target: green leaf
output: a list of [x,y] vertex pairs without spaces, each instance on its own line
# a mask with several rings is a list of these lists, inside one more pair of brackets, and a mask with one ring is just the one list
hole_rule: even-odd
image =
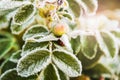
[[98,3],[97,2],[99,1],[95,0],[79,0],[81,5],[87,14],[94,14],[96,11],[98,7]]
[[68,21],[68,24],[71,30],[73,30],[77,27],[77,23],[76,22]]
[[17,42],[15,42],[9,52],[6,53],[8,54],[4,54],[6,55],[2,57],[5,59],[9,59],[10,58],[12,54],[18,50],[20,50],[20,47]]
[[39,49],[37,50],[35,50],[28,54],[22,57],[19,61],[17,65],[17,70],[18,74],[24,77],[27,77],[31,75],[35,74],[39,72],[43,69],[51,62],[51,58],[50,53],[47,49],[40,49],[42,50]]
[[102,32],[99,33],[98,31],[96,34],[96,38],[100,48],[104,53],[106,56],[111,57],[109,56],[114,57],[117,53],[118,55],[118,45],[117,45],[115,37],[114,37],[112,33],[111,35],[111,33],[106,31],[102,31]]
[[24,24],[20,24],[12,23],[10,28],[12,32],[12,33],[17,35],[21,33],[28,27],[32,25],[32,24],[35,20],[35,18],[33,17],[25,23]]
[[60,79],[61,80],[69,80],[69,77],[64,73],[60,70],[57,71],[59,71]]
[[46,47],[48,46],[48,42],[34,42],[26,41],[24,45],[23,44],[22,53],[21,55],[23,56],[30,53],[31,51],[35,50]]
[[1,30],[0,35],[0,45],[1,43],[0,48],[0,58],[2,58],[6,53],[10,51],[11,47],[12,48],[15,41],[14,37],[8,33],[6,32],[2,32]]
[[48,67],[44,69],[41,73],[39,77],[39,80],[60,80],[60,76],[59,76],[57,68],[54,66],[56,65],[50,64],[47,66]]
[[118,41],[118,45],[120,46],[120,30],[119,29],[111,31],[112,34],[116,37]]
[[68,20],[73,20],[73,18],[71,14],[67,12],[59,12],[59,14],[66,18],[70,19]]
[[115,59],[109,58],[107,58],[104,56],[100,59],[99,64],[100,62],[103,66],[104,65],[109,69],[110,69],[111,72],[112,70],[112,73],[119,74],[120,72],[120,68],[119,70],[120,66],[120,63],[119,65],[120,61],[120,56],[118,55],[113,58]]
[[7,61],[4,61],[0,68],[1,69],[0,73],[3,73],[8,70],[16,67],[17,64],[9,60],[5,60]]
[[65,50],[70,52],[72,53],[74,52],[72,52],[65,48],[67,47],[63,46],[59,45],[61,44],[57,44],[60,42],[58,41],[59,42],[54,42],[53,47],[54,45],[54,49],[53,50],[57,49],[61,50]]
[[57,50],[57,49],[53,51],[53,61],[60,70],[70,77],[76,77],[81,75],[82,68],[81,63],[76,57],[75,55],[63,50]]
[[11,69],[7,71],[0,76],[0,80],[36,80],[37,78],[37,76],[35,75],[33,75],[29,77],[22,77],[18,75],[16,69],[14,68],[15,69]]
[[77,56],[80,61],[81,61],[83,68],[84,69],[89,69],[95,66],[98,62],[103,54],[103,53],[98,47],[97,54],[93,59],[90,59],[85,56],[85,54],[84,56],[82,52],[79,52],[77,55]]
[[12,48],[12,44],[13,44],[10,40],[6,39],[7,40],[0,40],[0,45],[1,43],[0,48],[0,58],[1,58]]
[[114,35],[114,36],[120,40],[120,30],[118,29],[119,30],[114,30],[110,32]]
[[36,11],[35,7],[33,6],[35,5],[29,4],[25,4],[27,5],[23,5],[23,6],[19,8],[14,17],[14,22],[18,24],[22,24],[26,22],[31,19],[34,15]]
[[71,14],[69,13],[64,13],[63,16],[71,20],[73,20],[73,18]]
[[52,34],[42,36],[42,37],[38,35],[37,35],[32,38],[27,40],[33,41],[40,42],[47,42],[52,41],[56,41],[60,38],[55,37],[54,34],[50,33]]
[[0,29],[7,28],[9,24],[9,21],[6,16],[1,16],[0,19]]
[[7,14],[15,10],[19,7],[28,2],[19,1],[15,1],[7,0],[1,0],[0,3],[0,16],[6,15]]
[[80,16],[82,13],[82,9],[78,1],[76,0],[67,0],[69,4],[70,9],[71,9],[75,16],[76,17],[80,17]]
[[97,50],[98,46],[97,48],[97,43],[96,39],[94,35],[81,35],[81,50],[82,52],[87,58],[92,59],[96,56]]
[[11,61],[15,63],[19,62],[18,61],[21,57],[20,53],[21,55],[21,50],[19,50],[12,54],[11,58],[10,56],[10,61]]
[[73,51],[75,55],[79,53],[81,47],[80,36],[75,37],[77,38],[71,38],[71,44]]
[[23,40],[27,40],[25,39],[29,38],[39,35],[39,36],[43,36],[49,33],[47,28],[45,26],[41,25],[36,25],[34,26],[33,26],[27,30],[23,36]]
[[[112,73],[110,69],[111,68],[109,68],[106,66],[100,63],[98,63],[92,68],[84,71],[85,74],[92,76],[97,75],[101,76],[101,74],[111,74]],[[92,74],[91,75],[91,73],[92,73]]]

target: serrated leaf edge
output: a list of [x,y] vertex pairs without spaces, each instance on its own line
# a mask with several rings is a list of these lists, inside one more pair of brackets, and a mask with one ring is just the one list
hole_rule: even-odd
[[[49,31],[46,26],[42,25],[35,25],[33,26],[28,29],[27,30],[24,34],[22,38],[24,41],[30,38],[24,38],[26,37],[24,36],[30,37],[28,36],[27,35],[28,31],[29,31],[34,28],[36,27],[40,27],[45,28],[48,32],[49,34]],[[39,35],[41,34],[36,34],[36,36]],[[30,39],[34,38],[33,37],[31,38]]]
[[19,53],[20,52],[22,51],[20,50],[16,51],[18,52],[13,53],[9,60],[15,63],[17,63],[18,60],[17,60],[13,58],[14,56],[15,55]]
[[[26,21],[26,23],[20,25],[23,29],[17,32],[13,30],[12,25],[10,28],[11,32],[14,34],[18,35],[23,32],[23,31],[32,24],[35,19],[33,16],[33,19]],[[19,25],[17,24],[13,22],[13,24]],[[27,26],[26,27],[26,25],[27,25]],[[28,25],[29,25],[29,26],[28,26]]]
[[42,37],[44,38],[36,39],[33,38],[38,36],[34,36],[26,40],[30,41],[41,42],[45,42],[49,41],[47,42],[52,41],[56,41],[60,38],[55,37],[53,34],[50,34],[48,35]]
[[[67,54],[71,56],[77,61],[80,66],[80,70],[81,69],[79,74],[75,72],[75,75],[71,75],[69,73],[66,73],[70,75],[67,75],[70,77],[77,77],[81,75],[82,69],[82,65],[80,61],[81,60],[77,60],[79,59],[73,54],[71,54],[71,53],[64,50],[55,49],[54,51],[53,49],[53,52],[57,51],[61,52],[61,51],[66,53]],[[64,70],[62,70],[59,68],[64,66],[57,66],[59,69],[65,73]],[[52,55],[52,59],[54,63],[55,58],[54,60],[54,55]],[[71,68],[70,67],[70,69],[71,69]]]
[[[18,69],[19,71],[18,66],[19,65],[21,60],[30,54],[35,54],[33,53],[39,50],[45,50],[49,52],[51,52],[47,49],[41,48],[39,49],[37,49],[32,51],[21,58],[18,62],[17,67],[17,71],[18,75],[22,76],[23,77],[27,77],[31,75],[35,74],[37,73],[35,72],[32,74],[24,75],[23,73],[23,75],[19,73]],[[43,66],[42,68],[41,66],[41,70],[45,68],[43,67],[47,67],[51,62],[51,53],[49,57],[49,58]],[[39,72],[40,72],[40,70],[36,71]]]
[[[97,39],[96,41],[94,49],[93,47],[94,53],[94,55],[93,56],[89,56],[84,52],[82,47],[81,46],[81,50],[84,56],[89,59],[92,59],[96,56],[97,52],[98,44],[97,43]],[[81,35],[81,40],[80,40],[82,44],[82,36],[83,36],[85,35]],[[94,36],[93,34],[92,36]],[[89,33],[89,35],[90,35],[90,34]],[[96,38],[95,37],[95,39],[96,39]]]
[[[30,4],[33,5],[34,8],[33,8],[33,12],[30,14],[30,16],[28,17],[29,18],[24,21],[22,23],[17,23],[17,22],[15,22],[15,16],[16,14],[13,16],[13,23],[20,25],[24,24],[25,22],[29,21],[30,18],[32,18],[33,15],[35,14],[36,10],[35,6],[32,3],[28,3],[19,8],[17,11],[19,11],[19,9],[27,5],[30,5]],[[16,12],[17,13],[17,12]]]
[[24,51],[25,45],[26,47],[27,42],[28,42],[30,41],[26,41],[24,45],[23,44],[22,49],[21,56],[22,56],[26,55],[35,50],[37,50],[42,49],[40,50],[45,49],[46,49],[46,48],[49,44],[49,42],[46,46],[42,47],[39,47],[33,50],[29,51],[30,50]]
[[[60,80],[59,72],[58,71],[55,65],[54,64],[50,64],[54,67],[57,77],[58,77],[58,80]],[[40,80],[44,80],[44,76],[42,75],[44,75],[44,71],[47,67],[41,72],[39,78],[40,76]]]
[[[108,57],[110,57],[111,54],[109,54],[110,53],[109,50],[107,48],[106,44],[104,43],[104,41],[99,31],[96,31],[96,35],[95,34],[98,44],[100,48],[105,54]],[[108,35],[111,36],[114,41],[115,42],[114,47],[115,47],[116,51],[115,51],[115,55],[114,56],[117,56],[118,53],[119,52],[119,48],[116,42],[117,41],[113,34],[107,31],[101,31],[107,33]],[[103,46],[105,44],[104,48],[102,48]],[[98,39],[100,39],[98,40]],[[102,43],[102,45],[101,44]],[[100,40],[100,41],[99,41]],[[114,57],[113,58],[114,58]]]

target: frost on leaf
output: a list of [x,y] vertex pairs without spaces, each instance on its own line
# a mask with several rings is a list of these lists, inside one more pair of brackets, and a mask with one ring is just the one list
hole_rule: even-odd
[[[0,72],[2,74],[8,70],[11,69],[16,68],[16,66],[17,64],[9,60],[5,60],[7,61],[4,61],[0,67],[1,71]],[[0,80],[1,80],[1,79],[0,78]]]
[[63,43],[68,51],[74,52],[72,50],[72,49],[69,39],[69,37],[68,36],[64,34],[65,35],[62,35],[60,39]]
[[85,54],[84,56],[82,52],[80,52],[77,54],[77,58],[81,61],[83,68],[84,69],[89,69],[94,67],[98,62],[103,54],[103,53],[98,47],[97,54],[93,59],[90,59],[85,56]]
[[69,77],[64,73],[60,70],[58,70],[60,77],[61,80],[69,80]]
[[70,9],[71,9],[75,16],[76,17],[80,17],[80,16],[82,13],[82,9],[79,3],[75,0],[67,0],[69,4]]
[[81,35],[81,50],[82,52],[87,58],[92,59],[96,56],[98,46],[97,45],[97,41],[94,35]]
[[56,65],[50,64],[40,73],[39,80],[60,80],[60,78],[57,68],[54,66]]
[[0,16],[0,30],[4,28],[7,28],[9,24],[9,22],[7,21],[9,21],[6,16]]
[[111,32],[114,36],[120,40],[120,30],[119,29],[115,30],[111,31]]
[[119,47],[120,47],[120,40],[119,42],[120,38],[120,30],[119,29],[115,30],[111,31],[111,32],[115,37]]
[[[85,73],[86,73],[91,76],[97,75],[106,74],[107,75],[108,73],[108,75],[111,74],[112,74],[112,70],[105,65],[100,63],[97,63],[94,67],[85,71]],[[92,73],[92,74],[89,73],[93,72]]]
[[31,4],[27,4],[23,5],[23,6],[19,8],[14,17],[14,22],[20,25],[21,24],[25,23],[27,21],[33,17],[35,13],[35,7]]
[[10,62],[11,61],[15,63],[19,62],[18,61],[21,57],[20,53],[21,55],[21,50],[17,50],[19,51],[14,52],[10,58]]
[[75,37],[77,38],[71,38],[71,44],[74,54],[78,54],[80,50],[81,47],[80,36]]
[[82,68],[81,63],[77,58],[78,57],[74,57],[76,56],[68,52],[61,50],[54,50],[53,53],[53,61],[60,70],[64,72],[64,73],[70,77],[76,77],[81,75]]
[[37,76],[36,75],[32,75],[32,76],[25,78],[27,77],[23,77],[19,76],[15,68],[13,69],[11,69],[7,71],[1,75],[0,80],[36,80],[37,78]]
[[26,31],[23,37],[23,40],[27,40],[25,39],[30,38],[38,35],[39,36],[41,37],[49,33],[47,29],[48,28],[44,28],[46,27],[41,25],[36,25],[34,26],[33,26]]
[[31,75],[35,74],[39,72],[43,69],[49,64],[51,60],[50,53],[47,49],[43,49],[39,50],[40,49],[36,50],[35,50],[28,54],[22,57],[19,61],[17,65],[17,70],[18,74],[24,77],[27,77]]
[[5,0],[1,0],[0,3],[0,16],[6,15],[7,14],[15,10],[19,7],[28,2],[17,1]]
[[75,17],[79,17],[83,12],[84,11],[82,10],[83,8],[86,13],[87,14],[94,14],[96,11],[98,7],[98,3],[97,2],[99,1],[95,0],[67,0],[69,4],[69,6],[71,9],[75,16]]
[[94,14],[96,11],[98,7],[98,3],[97,2],[99,1],[95,0],[77,0],[80,1],[81,6],[82,6],[86,13],[87,14]]
[[52,41],[56,41],[60,38],[55,37],[54,34],[48,34],[50,35],[46,35],[42,37],[38,35],[33,37],[32,39],[28,39],[31,40],[38,42],[47,42]]
[[26,41],[24,45],[23,44],[22,54],[21,55],[23,56],[30,53],[31,51],[40,49],[41,48],[47,47],[48,46],[48,42],[36,42],[32,41],[34,42]]
[[104,31],[100,32],[101,33],[97,32],[96,37],[96,38],[101,50],[103,51],[106,56],[111,57],[109,56],[114,57],[117,53],[118,55],[118,45],[117,45],[115,37],[114,38],[113,34],[110,34],[112,33],[105,31]]
[[25,23],[23,24],[17,24],[13,22],[11,25],[10,30],[11,28],[12,33],[17,35],[23,32],[27,27],[32,26],[30,25],[34,22],[35,18],[33,17]]

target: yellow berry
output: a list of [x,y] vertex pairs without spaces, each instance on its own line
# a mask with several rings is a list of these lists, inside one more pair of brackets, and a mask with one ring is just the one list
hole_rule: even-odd
[[58,23],[58,24],[54,26],[52,32],[53,32],[55,36],[61,36],[67,32],[68,26],[67,24],[63,23]]

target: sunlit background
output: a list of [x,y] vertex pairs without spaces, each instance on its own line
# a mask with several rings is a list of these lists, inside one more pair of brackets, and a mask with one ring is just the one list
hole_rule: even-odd
[[99,2],[98,1],[99,5],[98,8],[97,13],[101,13],[106,15],[107,16],[112,19],[116,19],[120,21],[120,0],[98,0]]

